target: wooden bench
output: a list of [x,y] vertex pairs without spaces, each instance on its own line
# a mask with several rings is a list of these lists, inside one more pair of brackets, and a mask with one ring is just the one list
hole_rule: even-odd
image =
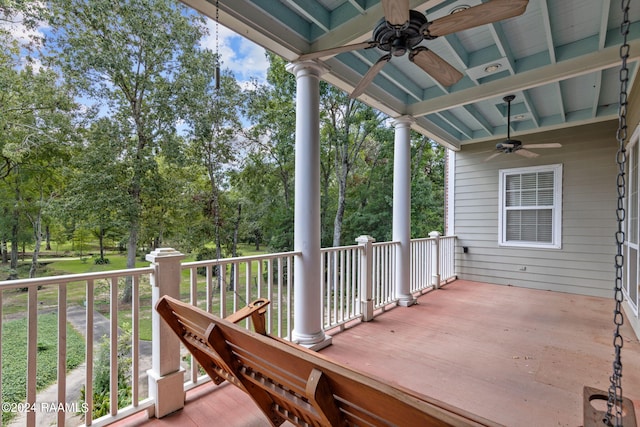
[[[437,400],[386,384],[381,380],[373,378],[341,365],[303,347],[278,338],[268,336],[265,331],[264,314],[269,301],[261,299],[223,320],[198,308],[165,295],[157,302],[156,309],[216,384],[226,380],[240,388],[251,396],[274,427],[288,420],[295,425],[308,426],[475,426],[496,424]],[[233,323],[250,316],[257,332],[251,331]]]

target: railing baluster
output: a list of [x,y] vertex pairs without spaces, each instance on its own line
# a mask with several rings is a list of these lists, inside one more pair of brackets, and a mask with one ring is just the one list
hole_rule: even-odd
[[287,333],[286,337],[289,339],[291,338],[292,324],[293,315],[292,296],[292,291],[291,293],[293,279],[292,268],[293,268],[292,257],[287,257],[287,275],[286,300],[287,314],[288,312],[287,321]]
[[85,425],[88,426],[92,424],[93,400],[93,376],[94,330],[94,282],[92,278],[86,281],[86,325],[85,362],[86,366],[85,375],[85,402],[87,405],[88,411],[85,415]]
[[[205,267],[206,275],[206,280],[205,284],[206,288],[205,290],[206,294],[206,311],[212,314],[213,308],[213,271],[214,267],[210,265]],[[196,272],[197,274],[197,267]]]
[[[37,346],[37,287],[30,287],[28,290],[28,315],[27,348],[27,383],[26,402],[31,406],[35,405],[36,394]],[[31,427],[35,426],[36,416],[35,412],[30,410],[26,415],[27,426]]]
[[[0,289],[0,367],[4,366],[3,365],[2,354],[3,324],[3,290]],[[2,369],[0,369],[0,403],[4,402],[3,398],[2,375]],[[0,417],[2,416],[0,412]],[[1,423],[1,417],[0,420]]]
[[[58,286],[58,349],[57,372],[57,402],[64,404],[66,401],[66,370],[67,348],[67,287],[65,283]],[[57,418],[58,426],[65,426],[65,411],[57,411]]]
[[139,403],[139,357],[140,353],[139,344],[139,324],[140,312],[139,301],[140,291],[139,287],[140,285],[138,276],[131,277],[132,283],[132,322],[131,320],[132,334],[131,338],[132,342],[132,406],[137,407]]
[[282,338],[282,327],[283,329],[282,321],[283,323],[282,315],[283,311],[281,307],[283,303],[282,302],[283,294],[282,296],[283,276],[283,265],[282,258],[278,258],[278,263],[277,296],[279,309],[277,315],[277,320],[278,336]]
[[110,305],[110,406],[110,414],[114,417],[118,411],[118,328],[118,281],[119,283],[118,277],[113,277],[111,280]]
[[[190,270],[189,282],[190,304],[196,306],[198,305],[197,296],[197,267],[191,267]],[[198,377],[198,362],[192,354],[189,354],[190,362],[190,373],[191,383],[197,383]]]

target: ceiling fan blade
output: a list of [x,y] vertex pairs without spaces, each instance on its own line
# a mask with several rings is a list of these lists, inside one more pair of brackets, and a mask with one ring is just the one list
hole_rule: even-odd
[[378,60],[366,73],[350,95],[350,98],[356,98],[363,93],[366,88],[387,62],[389,62],[392,56],[391,54],[387,54],[378,59]]
[[301,55],[298,59],[298,61],[302,61],[312,59],[337,55],[338,54],[355,50],[372,48],[379,44],[375,41],[368,41],[359,43],[336,47],[332,48],[309,53]]
[[528,0],[493,0],[443,17],[435,20],[429,24],[428,29],[429,34],[436,37],[445,35],[475,27],[495,22],[523,14],[528,4]]
[[540,144],[526,144],[522,146],[522,148],[531,149],[537,149],[556,148],[560,148],[563,146],[559,143],[544,143]]
[[525,149],[520,149],[516,151],[514,151],[515,153],[524,157],[530,158],[534,158],[539,156],[539,154],[529,151]]
[[424,47],[420,46],[413,50],[409,55],[409,59],[417,65],[437,81],[444,86],[450,86],[458,82],[463,76],[463,74],[432,51]]
[[390,24],[395,27],[396,26],[401,27],[405,25],[410,19],[409,5],[409,0],[382,0],[382,5],[384,13],[385,20]]
[[495,152],[495,153],[489,156],[484,160],[487,161],[488,161],[500,155],[501,154],[503,153],[501,152]]

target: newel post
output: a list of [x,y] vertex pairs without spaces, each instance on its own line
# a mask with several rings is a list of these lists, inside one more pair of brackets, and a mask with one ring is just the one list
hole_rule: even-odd
[[[184,389],[184,370],[180,365],[180,341],[170,328],[164,323],[155,309],[152,312],[152,367],[148,372],[149,395],[155,400],[155,417],[160,418],[184,407],[185,396]],[[152,297],[153,308],[163,294],[179,298],[179,294],[181,274],[181,261],[185,256],[181,253],[171,248],[160,248],[146,255],[146,260],[151,262],[156,271],[151,275]]]
[[373,262],[373,244],[376,240],[372,237],[367,235],[362,235],[355,239],[358,244],[362,247],[360,268],[361,286],[362,286],[360,303],[363,316],[363,321],[369,321],[373,319],[374,304],[373,297],[373,274],[372,270]]
[[431,243],[432,247],[431,254],[431,266],[432,276],[431,283],[434,289],[438,289],[440,286],[440,281],[441,277],[440,272],[440,247],[439,242],[441,234],[437,231],[433,231],[429,233],[429,237],[433,239]]

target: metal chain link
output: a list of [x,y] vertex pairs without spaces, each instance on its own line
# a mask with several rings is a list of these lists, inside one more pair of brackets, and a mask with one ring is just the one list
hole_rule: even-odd
[[215,7],[215,85],[217,92],[220,88],[220,63],[219,56],[220,58],[219,47],[219,0],[216,0]]
[[[622,369],[621,352],[623,345],[623,340],[619,330],[624,321],[621,304],[623,300],[623,276],[625,231],[624,233],[625,209],[624,205],[626,194],[625,170],[627,159],[625,144],[627,137],[627,89],[629,77],[629,70],[627,64],[629,56],[629,45],[627,39],[630,25],[629,16],[629,6],[630,0],[621,0],[621,6],[623,14],[623,19],[620,29],[623,39],[623,43],[620,49],[620,56],[622,63],[619,75],[620,86],[619,105],[619,123],[616,136],[618,143],[618,148],[616,160],[618,167],[617,183],[618,199],[616,215],[618,226],[616,234],[617,252],[615,259],[615,298],[614,321],[615,325],[613,343],[615,351],[615,357],[613,363],[613,371],[610,377],[610,386],[608,392],[607,412],[603,421],[607,426],[622,427]],[[612,421],[615,416],[615,425]]]

